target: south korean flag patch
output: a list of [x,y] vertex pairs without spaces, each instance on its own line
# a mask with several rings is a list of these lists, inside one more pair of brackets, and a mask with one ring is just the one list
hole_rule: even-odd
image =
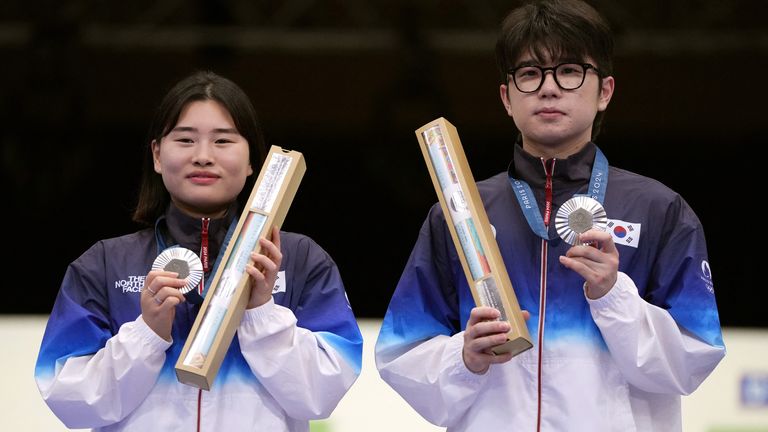
[[628,222],[616,219],[609,219],[605,230],[611,233],[615,244],[619,244],[636,248],[638,247],[641,233],[641,223],[636,223]]
[[285,271],[279,271],[277,275],[275,283],[273,287],[272,294],[282,293],[286,292],[286,288]]

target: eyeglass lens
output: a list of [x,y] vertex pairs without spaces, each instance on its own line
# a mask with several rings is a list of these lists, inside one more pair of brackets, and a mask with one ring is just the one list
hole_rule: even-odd
[[579,64],[561,64],[552,68],[542,68],[538,66],[525,66],[515,69],[513,76],[514,82],[520,92],[533,92],[538,90],[542,84],[546,70],[554,70],[554,77],[557,84],[564,90],[572,90],[580,87],[583,83],[585,75],[585,67]]

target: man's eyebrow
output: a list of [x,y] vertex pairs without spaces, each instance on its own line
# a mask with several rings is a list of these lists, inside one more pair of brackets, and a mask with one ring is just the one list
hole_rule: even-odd
[[567,56],[569,57],[564,57],[560,59],[559,59],[558,63],[573,63],[578,64],[585,63],[585,60],[581,58]]
[[514,66],[515,68],[527,66],[534,66],[538,65],[537,62],[532,59],[524,59],[526,60],[522,60],[519,62]]

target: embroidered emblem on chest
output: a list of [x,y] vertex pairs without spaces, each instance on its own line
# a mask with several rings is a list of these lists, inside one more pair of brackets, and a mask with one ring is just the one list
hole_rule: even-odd
[[285,271],[279,271],[274,285],[273,287],[272,294],[282,293],[286,291]]
[[616,219],[608,219],[606,230],[611,233],[615,244],[619,244],[636,248],[639,246],[641,230],[641,224],[639,223],[628,222]]

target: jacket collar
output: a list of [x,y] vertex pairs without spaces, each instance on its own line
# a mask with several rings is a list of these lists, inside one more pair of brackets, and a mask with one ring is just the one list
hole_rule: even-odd
[[[594,143],[590,142],[582,148],[582,149],[566,158],[556,160],[553,176],[553,181],[571,184],[582,184],[589,181],[596,152],[596,147]],[[508,168],[508,175],[513,178],[526,181],[534,189],[543,188],[546,180],[546,172],[544,168],[543,159],[527,152],[519,145],[514,145],[513,159]]]
[[[156,227],[156,235],[161,235],[165,247],[176,245],[189,249],[200,254],[201,244],[201,235],[203,223],[202,218],[193,217],[188,215],[171,203],[166,211],[165,215],[159,218]],[[233,202],[223,217],[209,220],[209,255],[211,260],[215,260],[218,255],[227,232],[232,222],[238,215],[237,210],[238,206],[237,202]]]

